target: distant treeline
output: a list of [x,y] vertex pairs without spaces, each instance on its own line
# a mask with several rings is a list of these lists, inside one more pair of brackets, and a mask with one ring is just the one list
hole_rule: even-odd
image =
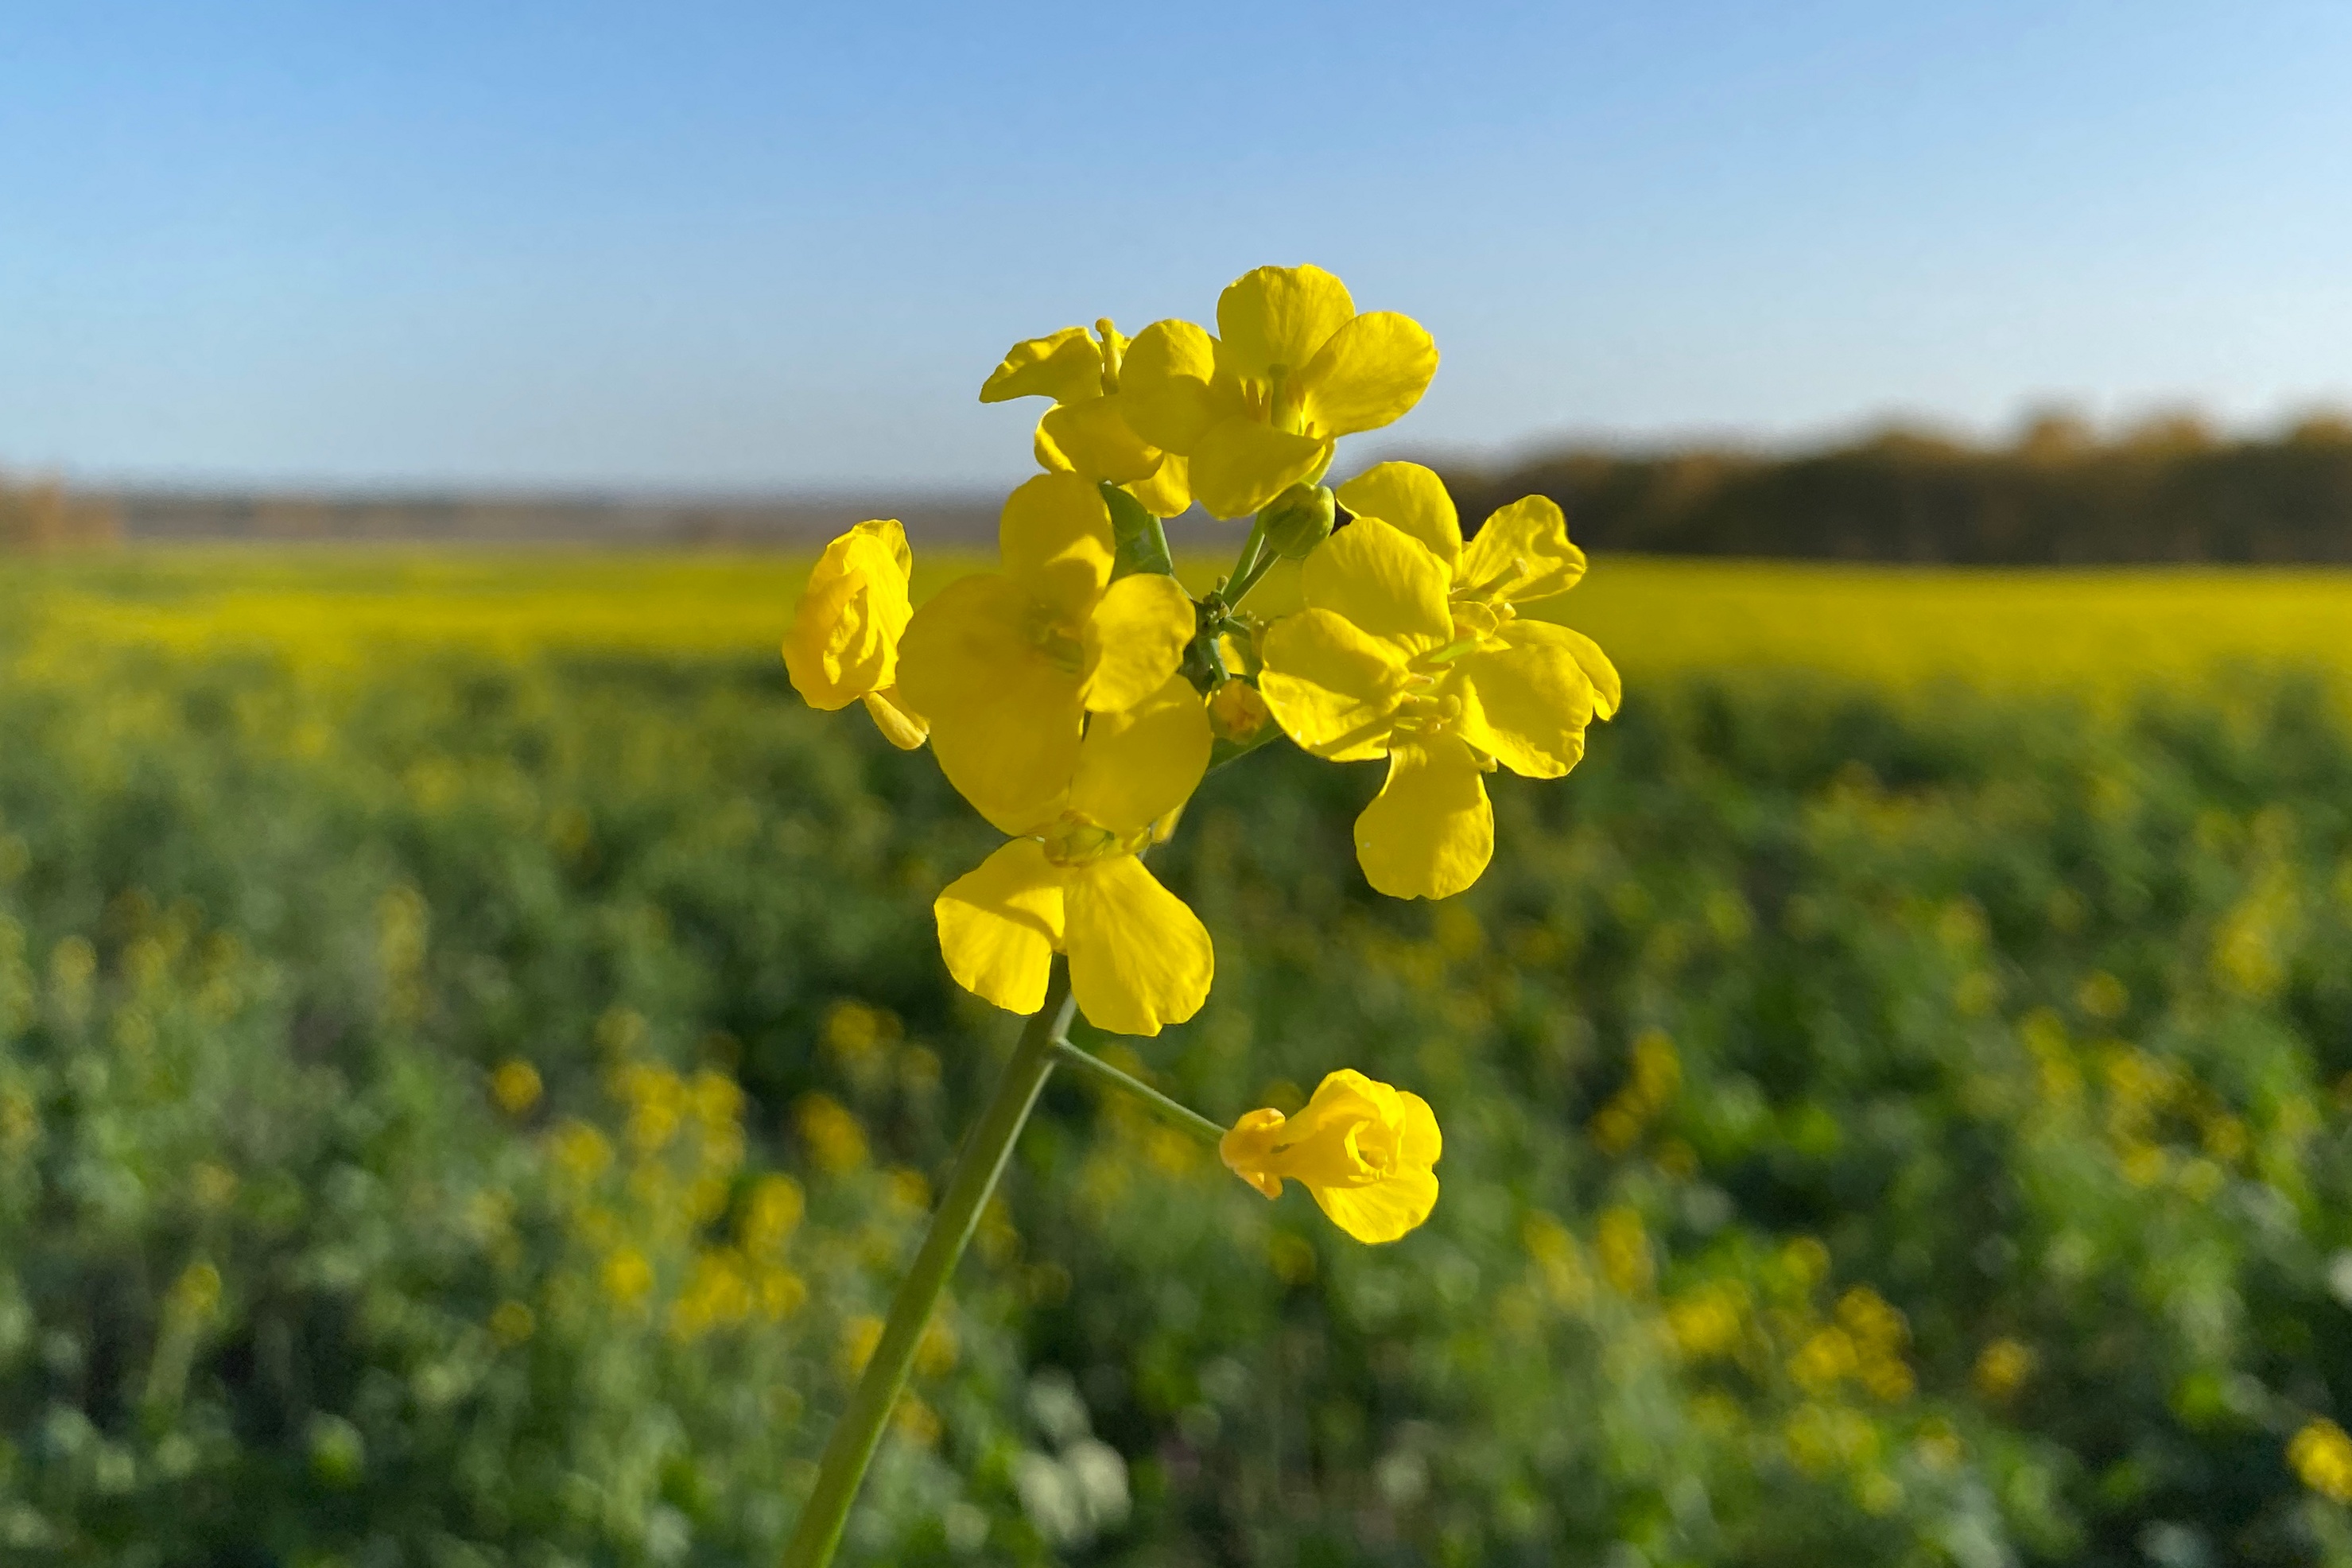
[[70,493],[54,480],[25,481],[0,472],[0,552],[91,547],[113,543],[121,535],[119,514],[110,503]]
[[2193,417],[2165,418],[2102,440],[2080,419],[2052,416],[2032,421],[2013,445],[1995,448],[1898,428],[1827,450],[1781,456],[1731,450],[1689,450],[1655,455],[1569,450],[1498,474],[1450,469],[1445,475],[1468,526],[1502,503],[1533,492],[1552,497],[1568,512],[1572,535],[1586,547],[1642,552],[1979,564],[2189,562],[2352,563],[2352,419],[2312,417],[2273,437],[2224,438]]

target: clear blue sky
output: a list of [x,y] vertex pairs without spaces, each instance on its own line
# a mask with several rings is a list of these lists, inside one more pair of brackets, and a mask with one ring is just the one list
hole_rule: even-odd
[[2352,395],[2352,8],[2328,3],[1778,4],[1028,5],[470,4],[28,5],[11,7],[0,54],[0,460],[99,479],[835,489],[1001,483],[1025,471],[1028,410],[975,405],[978,384],[1010,341],[1108,312],[1131,329],[1164,314],[1208,318],[1218,287],[1252,264],[1314,260],[1346,278],[1362,307],[1404,309],[1430,325],[1445,356],[1433,390],[1391,446],[1500,452],[1565,432],[1648,439],[1702,430],[1787,438],[1899,410],[1992,430],[2033,399],[2066,397],[2106,416],[2185,400],[2244,421]]

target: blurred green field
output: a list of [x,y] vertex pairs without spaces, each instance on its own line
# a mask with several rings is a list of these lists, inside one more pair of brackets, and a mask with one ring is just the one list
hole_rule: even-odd
[[[1494,781],[1500,855],[1475,890],[1438,907],[1381,900],[1360,884],[1347,829],[1378,777],[1274,748],[1211,778],[1159,868],[1214,933],[1219,980],[1204,1013],[1154,1043],[1098,1040],[1213,1115],[1289,1103],[1341,1062],[1423,1091],[1447,1129],[1437,1215],[1407,1242],[1370,1250],[1338,1237],[1300,1192],[1268,1205],[1192,1146],[1081,1084],[1053,1085],[852,1524],[860,1563],[1871,1564],[2351,1563],[2352,1384],[2352,738],[2338,698],[2352,580],[2324,574],[1945,574],[1601,561],[1564,614],[1622,658],[1630,700],[1568,782]],[[0,567],[0,1552],[56,1563],[737,1564],[770,1561],[961,1123],[1013,1031],[940,971],[928,900],[998,841],[918,757],[797,702],[772,653],[801,569],[777,558],[289,554],[202,551]]]

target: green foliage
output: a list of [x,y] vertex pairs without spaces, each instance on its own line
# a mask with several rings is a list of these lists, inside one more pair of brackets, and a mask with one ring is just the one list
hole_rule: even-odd
[[[1789,1563],[2349,1562],[2344,1511],[2297,1482],[2289,1439],[2352,1399],[2352,1145],[2336,1087],[2352,1069],[2352,731],[2313,688],[2273,677],[2117,716],[1941,691],[1907,700],[1760,676],[1643,690],[1567,784],[1496,781],[1500,858],[1473,893],[1437,907],[1378,900],[1354,870],[1348,826],[1377,779],[1274,747],[1212,777],[1159,869],[1213,930],[1220,975],[1205,1013],[1156,1042],[1087,1041],[1214,1116],[1290,1104],[1342,1064],[1423,1092],[1444,1122],[1444,1198],[1425,1229],[1382,1249],[1339,1237],[1299,1192],[1268,1205],[1182,1137],[1086,1082],[1055,1081],[854,1522],[848,1556],[872,1562]],[[856,716],[808,713],[765,663],[415,658],[347,676],[121,653],[0,679],[0,1542],[51,1563],[752,1563],[771,1555],[954,1142],[1014,1029],[940,973],[927,904],[998,837]]]

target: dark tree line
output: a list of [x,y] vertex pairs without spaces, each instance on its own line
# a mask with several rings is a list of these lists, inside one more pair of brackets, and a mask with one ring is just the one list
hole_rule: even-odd
[[2314,417],[2275,437],[2220,439],[2195,419],[2168,418],[2102,441],[2077,420],[2055,416],[2034,421],[2013,446],[1990,448],[1899,429],[1826,450],[1780,457],[1728,449],[1657,455],[1572,451],[1534,460],[1507,472],[1446,471],[1467,528],[1496,506],[1530,492],[1550,496],[1567,510],[1572,535],[1586,547],[1659,553],[1983,564],[2195,562],[2287,563],[2352,562],[2352,420]]

